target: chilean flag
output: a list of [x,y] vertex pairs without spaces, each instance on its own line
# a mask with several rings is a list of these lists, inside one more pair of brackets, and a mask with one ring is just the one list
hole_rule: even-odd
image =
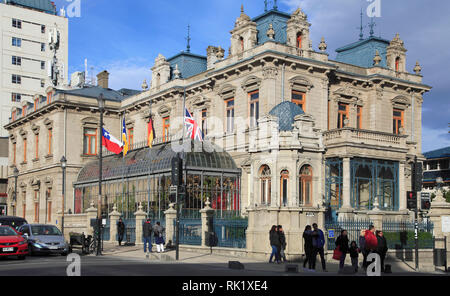
[[120,154],[122,152],[123,148],[123,144],[115,138],[107,131],[103,128],[102,141],[102,145],[105,146],[107,150],[116,154]]

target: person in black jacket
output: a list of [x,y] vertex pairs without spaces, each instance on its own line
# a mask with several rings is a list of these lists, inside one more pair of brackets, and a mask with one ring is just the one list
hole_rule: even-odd
[[283,229],[281,225],[278,225],[278,230],[280,242],[280,246],[281,246],[279,254],[280,261],[282,258],[283,262],[286,262],[286,258],[285,251],[287,245],[286,240],[285,234]]
[[309,271],[313,271],[313,263],[314,265],[313,258],[314,249],[313,242],[313,234],[312,227],[308,224],[305,228],[303,235],[304,243],[305,257],[306,257],[304,262],[303,263],[303,268],[306,269],[306,265],[308,262],[308,269]]
[[380,256],[381,264],[381,272],[384,272],[385,268],[384,263],[386,255],[388,249],[386,239],[384,236],[382,231],[381,230],[377,230],[376,232],[377,242],[377,246],[376,253]]
[[123,218],[120,218],[117,224],[118,239],[119,245],[120,247],[123,240],[125,229],[125,225],[122,219]]
[[[152,252],[152,246],[151,237],[153,229],[151,222],[151,219],[147,219],[143,226],[144,247],[144,253],[148,252],[147,251],[147,244],[148,246],[149,253]],[[148,256],[148,254],[145,255]]]
[[347,236],[347,231],[342,229],[341,234],[335,241],[336,247],[338,247],[342,254],[340,260],[339,269],[339,273],[342,273],[344,267],[346,255],[348,253],[349,249],[349,240]]
[[269,233],[270,244],[272,248],[272,252],[270,256],[269,263],[272,263],[272,259],[275,255],[275,261],[280,264],[279,251],[281,247],[281,244],[278,232],[277,226],[273,225]]

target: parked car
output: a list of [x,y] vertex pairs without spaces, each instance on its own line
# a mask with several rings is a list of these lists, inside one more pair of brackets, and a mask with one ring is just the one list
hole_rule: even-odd
[[10,226],[6,226],[2,225],[0,228],[0,256],[17,256],[18,259],[25,259],[25,257],[28,253],[28,248],[27,241],[22,237],[20,233],[19,233]]
[[27,240],[30,254],[60,254],[64,256],[68,253],[69,249],[69,245],[65,241],[64,237],[60,231],[57,227],[53,225],[37,224],[25,224],[20,227],[19,230]]
[[21,217],[9,216],[0,216],[0,225],[5,225],[10,226],[15,229],[18,230],[19,227],[25,224],[29,224],[28,223],[25,219]]

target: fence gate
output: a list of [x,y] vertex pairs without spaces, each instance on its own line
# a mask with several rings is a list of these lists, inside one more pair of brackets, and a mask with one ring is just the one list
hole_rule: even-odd
[[136,219],[134,218],[130,218],[132,219],[123,219],[123,221],[125,225],[125,231],[124,238],[125,242],[136,243]]
[[370,219],[337,219],[339,220],[329,219],[331,220],[326,220],[325,224],[325,228],[327,232],[325,235],[327,238],[327,250],[334,250],[336,246],[335,247],[335,242],[337,238],[341,233],[342,230],[347,230],[349,242],[356,241],[357,245],[359,245],[359,238],[361,230],[365,230],[369,228],[373,223]]
[[[179,231],[179,243],[186,245],[201,245],[202,233],[202,226],[201,219],[180,219]],[[173,233],[173,242],[176,242],[176,221],[174,218],[173,223],[174,230]]]
[[110,239],[110,219],[106,219],[106,225],[103,227],[102,232],[102,241],[109,241]]

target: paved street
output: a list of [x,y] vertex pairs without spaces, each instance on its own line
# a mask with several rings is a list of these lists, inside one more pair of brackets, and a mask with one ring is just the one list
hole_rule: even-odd
[[[98,257],[90,255],[81,257],[81,276],[88,276],[215,276],[337,276],[338,262],[327,262],[328,272],[309,272],[301,269],[301,264],[297,263],[300,268],[298,274],[286,273],[284,264],[271,264],[251,259],[205,254],[198,254],[184,251],[180,252],[180,262],[174,261],[176,252],[172,251],[162,254],[153,254],[147,259],[139,247],[105,249],[105,255]],[[36,257],[32,256],[23,261],[13,259],[0,258],[0,276],[31,276],[35,275],[50,276],[65,276],[68,263],[65,256],[44,256]],[[387,262],[392,265],[393,273],[387,276],[443,275],[443,272],[427,272],[417,273],[401,261]],[[245,270],[232,270],[227,267],[230,260],[239,261],[245,265]],[[365,276],[362,271],[356,276]]]

